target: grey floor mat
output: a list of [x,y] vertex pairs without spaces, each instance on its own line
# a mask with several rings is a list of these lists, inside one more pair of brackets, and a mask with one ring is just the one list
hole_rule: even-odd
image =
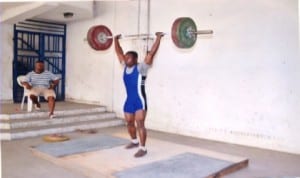
[[125,144],[129,142],[129,140],[117,137],[106,135],[96,135],[98,136],[87,137],[76,139],[70,140],[65,142],[51,143],[43,144],[36,147],[33,147],[36,149],[47,154],[57,157],[65,156],[73,154],[100,150],[102,149],[106,149]]
[[168,159],[155,162],[140,166],[132,168],[122,171],[115,173],[114,176],[121,178],[141,178],[139,177],[148,178],[201,178],[206,177],[223,169],[235,163],[222,160],[220,160],[200,155],[192,153],[184,153],[172,157]]

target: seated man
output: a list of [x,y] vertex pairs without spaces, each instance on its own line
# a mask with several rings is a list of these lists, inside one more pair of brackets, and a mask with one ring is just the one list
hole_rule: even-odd
[[26,75],[25,79],[26,80],[21,83],[29,90],[30,90],[30,98],[32,101],[35,107],[35,109],[39,110],[41,106],[39,102],[38,101],[37,97],[41,95],[48,101],[49,113],[49,115],[50,119],[54,118],[54,114],[53,114],[55,106],[55,101],[56,95],[54,89],[59,82],[59,77],[56,76],[52,73],[46,70],[44,70],[44,62],[42,61],[38,61],[35,63],[35,67],[34,71],[30,72]]

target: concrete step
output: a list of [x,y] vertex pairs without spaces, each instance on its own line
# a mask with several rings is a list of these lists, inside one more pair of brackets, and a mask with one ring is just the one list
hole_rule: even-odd
[[4,120],[0,120],[0,129],[4,130],[7,129],[27,128],[28,127],[38,127],[50,125],[65,124],[78,122],[83,121],[101,120],[111,118],[115,118],[117,114],[110,112],[80,112],[76,111],[78,112],[68,113],[64,113],[64,115],[60,115],[56,114],[56,118],[52,119],[50,119],[47,117],[37,117],[17,119]]
[[[48,111],[44,110],[46,111],[41,110],[43,111],[37,111],[25,113],[6,114],[0,114],[0,120],[8,120],[19,119],[38,118],[48,117]],[[104,112],[106,111],[106,107],[102,106],[98,106],[100,107],[81,109],[62,110],[59,110],[55,111],[55,114],[61,116],[73,115],[80,114],[86,114],[96,112]]]
[[1,134],[0,135],[0,140],[7,140],[20,139],[24,138],[33,137],[50,134],[72,132],[79,129],[83,130],[92,129],[96,129],[100,128],[117,126],[124,125],[124,120],[119,118],[109,118],[107,119],[96,120],[86,121],[82,121],[71,123],[63,123],[52,125],[51,125],[36,127],[20,128],[16,129],[4,130],[0,130]]
[[106,111],[106,107],[102,106],[98,106],[94,107],[88,108],[81,109],[83,108],[74,109],[56,110],[55,114],[57,117],[53,119],[49,119],[48,112],[46,109],[41,111],[13,113],[14,114],[0,114],[0,140],[6,140],[19,139],[49,134],[71,132],[80,129],[80,130],[95,129],[106,127],[119,126],[125,123],[123,119],[117,118],[115,113],[109,112]]

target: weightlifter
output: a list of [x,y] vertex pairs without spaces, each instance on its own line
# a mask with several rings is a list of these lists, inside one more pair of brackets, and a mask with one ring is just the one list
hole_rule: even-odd
[[[141,157],[147,154],[147,150],[145,146],[147,136],[147,132],[145,126],[145,121],[147,110],[147,106],[145,88],[145,82],[148,70],[152,64],[155,55],[160,45],[160,41],[164,34],[161,32],[156,32],[156,39],[151,49],[147,54],[143,62],[138,63],[138,56],[137,52],[133,51],[129,51],[124,54],[119,42],[121,35],[114,36],[115,50],[119,59],[120,63],[124,65],[124,69],[123,78],[127,94],[127,98],[123,108],[128,131],[131,138],[131,142],[124,148],[128,149],[135,148],[139,147],[139,150],[135,153],[134,157]],[[139,136],[140,142],[137,138],[137,131]]]

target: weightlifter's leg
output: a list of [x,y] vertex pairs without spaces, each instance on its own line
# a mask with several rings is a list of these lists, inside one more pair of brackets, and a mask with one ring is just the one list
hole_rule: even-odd
[[135,123],[135,115],[131,113],[126,113],[125,111],[125,119],[127,123],[127,129],[129,134],[131,138],[131,143],[130,143],[124,148],[129,149],[133,148],[138,147],[139,143],[138,139],[137,139]]
[[146,110],[137,110],[135,114],[135,119],[137,124],[138,134],[139,132],[140,144],[140,148],[136,154],[133,156],[137,157],[141,157],[147,154],[147,151],[145,146],[146,144],[147,135],[147,131],[145,127]]

